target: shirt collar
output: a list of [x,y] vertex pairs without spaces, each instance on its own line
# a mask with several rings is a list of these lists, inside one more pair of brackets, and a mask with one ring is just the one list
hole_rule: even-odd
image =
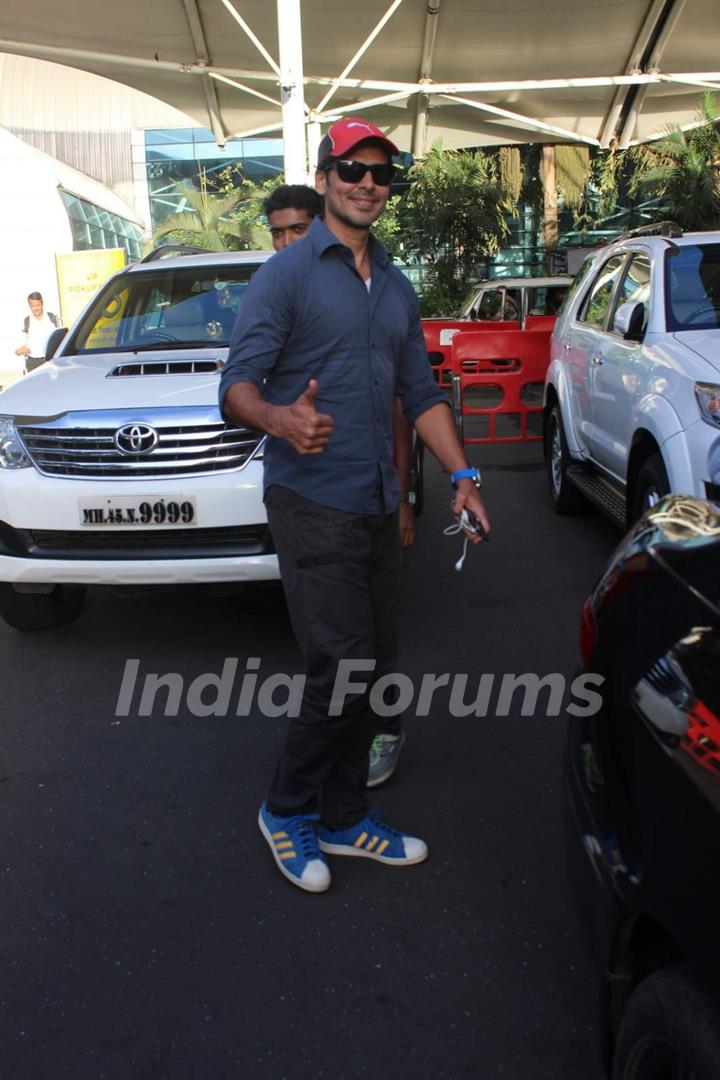
[[[321,218],[317,217],[312,221],[308,230],[307,237],[313,245],[316,253],[320,256],[331,247],[337,247],[344,250],[350,250],[327,227]],[[369,252],[371,261],[385,269],[391,261],[390,252],[371,233],[369,239]]]

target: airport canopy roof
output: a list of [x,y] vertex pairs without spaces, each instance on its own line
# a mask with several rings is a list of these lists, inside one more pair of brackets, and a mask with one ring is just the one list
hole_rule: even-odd
[[577,142],[605,146],[646,140],[662,134],[667,124],[692,125],[703,88],[720,89],[720,24],[716,0],[364,0],[175,0],[76,0],[61,6],[54,0],[4,0],[0,34],[0,50],[80,68],[121,82],[163,100],[213,130],[219,143],[238,136],[284,131],[292,97],[317,137],[332,119],[352,113],[375,120],[404,149],[421,155],[437,137],[448,147],[533,142]]

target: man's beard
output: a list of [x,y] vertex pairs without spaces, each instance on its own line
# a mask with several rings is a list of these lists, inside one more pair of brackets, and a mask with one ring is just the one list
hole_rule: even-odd
[[364,218],[361,220],[354,220],[340,202],[330,198],[329,200],[326,193],[326,213],[328,212],[340,222],[344,225],[353,228],[369,231],[374,223],[379,219],[385,208],[385,204],[383,203],[377,215],[370,221]]

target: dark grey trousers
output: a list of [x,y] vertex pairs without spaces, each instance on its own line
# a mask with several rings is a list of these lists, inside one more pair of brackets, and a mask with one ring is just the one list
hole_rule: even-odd
[[379,675],[397,670],[399,584],[401,560],[397,515],[364,515],[326,508],[276,484],[266,492],[267,510],[293,629],[306,667],[306,683],[299,717],[290,719],[284,750],[278,764],[268,799],[268,810],[281,816],[320,810],[323,823],[333,829],[346,829],[361,820],[367,812],[366,789],[369,747],[378,724],[370,709],[367,695],[349,695],[340,716],[328,715],[339,661],[376,660],[374,672],[352,674],[352,680],[371,684]]

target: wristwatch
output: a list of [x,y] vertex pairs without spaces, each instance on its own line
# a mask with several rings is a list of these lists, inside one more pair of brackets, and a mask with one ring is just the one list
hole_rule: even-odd
[[453,487],[457,487],[457,481],[463,478],[467,478],[472,480],[477,488],[480,488],[482,483],[480,471],[476,468],[471,468],[467,468],[461,469],[451,474],[450,479]]
[[399,494],[399,501],[410,504],[410,505],[414,505],[416,501],[416,492],[411,492],[401,491]]

